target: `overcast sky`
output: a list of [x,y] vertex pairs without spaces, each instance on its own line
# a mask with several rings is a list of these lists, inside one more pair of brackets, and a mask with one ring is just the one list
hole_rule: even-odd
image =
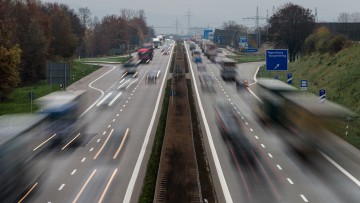
[[[253,0],[249,1],[233,0],[146,0],[43,0],[43,2],[57,2],[66,4],[71,8],[77,11],[81,7],[87,7],[91,10],[93,18],[96,15],[100,20],[103,16],[114,14],[118,15],[120,10],[124,8],[134,10],[143,9],[146,15],[148,24],[154,26],[157,33],[164,33],[175,32],[176,18],[178,21],[178,33],[187,33],[188,19],[187,14],[190,13],[190,22],[191,26],[216,28],[220,28],[224,21],[233,20],[240,24],[251,27],[255,27],[255,20],[247,20],[242,18],[252,17],[256,17],[256,8],[259,7],[259,16],[265,18],[268,10],[270,17],[273,11],[274,6],[276,11],[281,6],[290,1],[284,0]],[[293,0],[292,3],[297,4],[314,11],[317,7],[318,21],[336,21],[338,15],[342,12],[346,12],[351,13],[356,12],[360,12],[360,0],[342,0],[338,1],[322,0]],[[265,24],[266,20],[260,20],[260,24]]]

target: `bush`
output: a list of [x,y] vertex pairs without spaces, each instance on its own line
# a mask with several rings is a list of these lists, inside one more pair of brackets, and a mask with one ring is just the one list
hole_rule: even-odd
[[313,52],[317,51],[321,53],[329,53],[333,54],[336,53],[346,47],[348,43],[348,41],[346,37],[342,35],[332,33],[325,27],[320,27],[314,33],[307,37],[304,43],[304,49],[305,53],[309,54]]

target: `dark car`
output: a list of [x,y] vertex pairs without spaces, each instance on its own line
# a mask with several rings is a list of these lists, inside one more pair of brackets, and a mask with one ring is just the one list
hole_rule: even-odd
[[128,62],[124,64],[123,65],[124,73],[128,74],[132,74],[136,77],[137,77],[138,69],[137,71],[138,64],[139,66],[139,62],[129,61],[131,62]]

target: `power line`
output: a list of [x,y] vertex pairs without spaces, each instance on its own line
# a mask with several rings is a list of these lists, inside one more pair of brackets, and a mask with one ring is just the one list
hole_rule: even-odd
[[258,5],[256,11],[256,15],[255,17],[251,17],[243,18],[244,19],[251,20],[255,20],[256,33],[257,37],[257,47],[260,47],[260,25],[259,21],[262,20],[266,19],[268,18],[259,16]]
[[190,21],[191,16],[193,16],[191,12],[190,11],[189,9],[186,14],[186,15],[188,19],[188,35],[190,35],[190,30],[191,26]]

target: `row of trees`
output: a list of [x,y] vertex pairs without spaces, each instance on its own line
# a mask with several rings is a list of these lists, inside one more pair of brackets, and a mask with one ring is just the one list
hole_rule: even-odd
[[[336,53],[348,45],[348,39],[343,35],[331,33],[327,28],[324,27],[316,28],[315,17],[311,10],[304,8],[301,6],[290,3],[286,3],[269,18],[267,27],[260,28],[261,38],[265,38],[277,48],[287,48],[289,52],[289,61],[295,61],[296,56],[299,52],[306,53],[310,53],[316,51],[323,53]],[[242,34],[249,34],[249,29],[246,27],[238,24],[234,21],[228,21],[223,23],[223,29],[236,31]],[[337,19],[341,22],[360,22],[360,13],[356,12],[354,13],[341,13]]]
[[145,14],[142,10],[136,11],[124,9],[120,11],[120,15],[113,15],[105,16],[101,21],[97,17],[92,18],[89,8],[80,8],[77,12],[70,8],[65,4],[53,3],[43,3],[37,0],[0,0],[0,100],[6,99],[14,88],[18,86],[33,84],[38,82],[46,78],[46,61],[64,61],[68,60],[76,55],[87,56],[104,55],[108,53],[110,49],[114,49],[124,46],[126,50],[134,43],[141,43],[149,34],[153,34],[153,30],[147,26]]

